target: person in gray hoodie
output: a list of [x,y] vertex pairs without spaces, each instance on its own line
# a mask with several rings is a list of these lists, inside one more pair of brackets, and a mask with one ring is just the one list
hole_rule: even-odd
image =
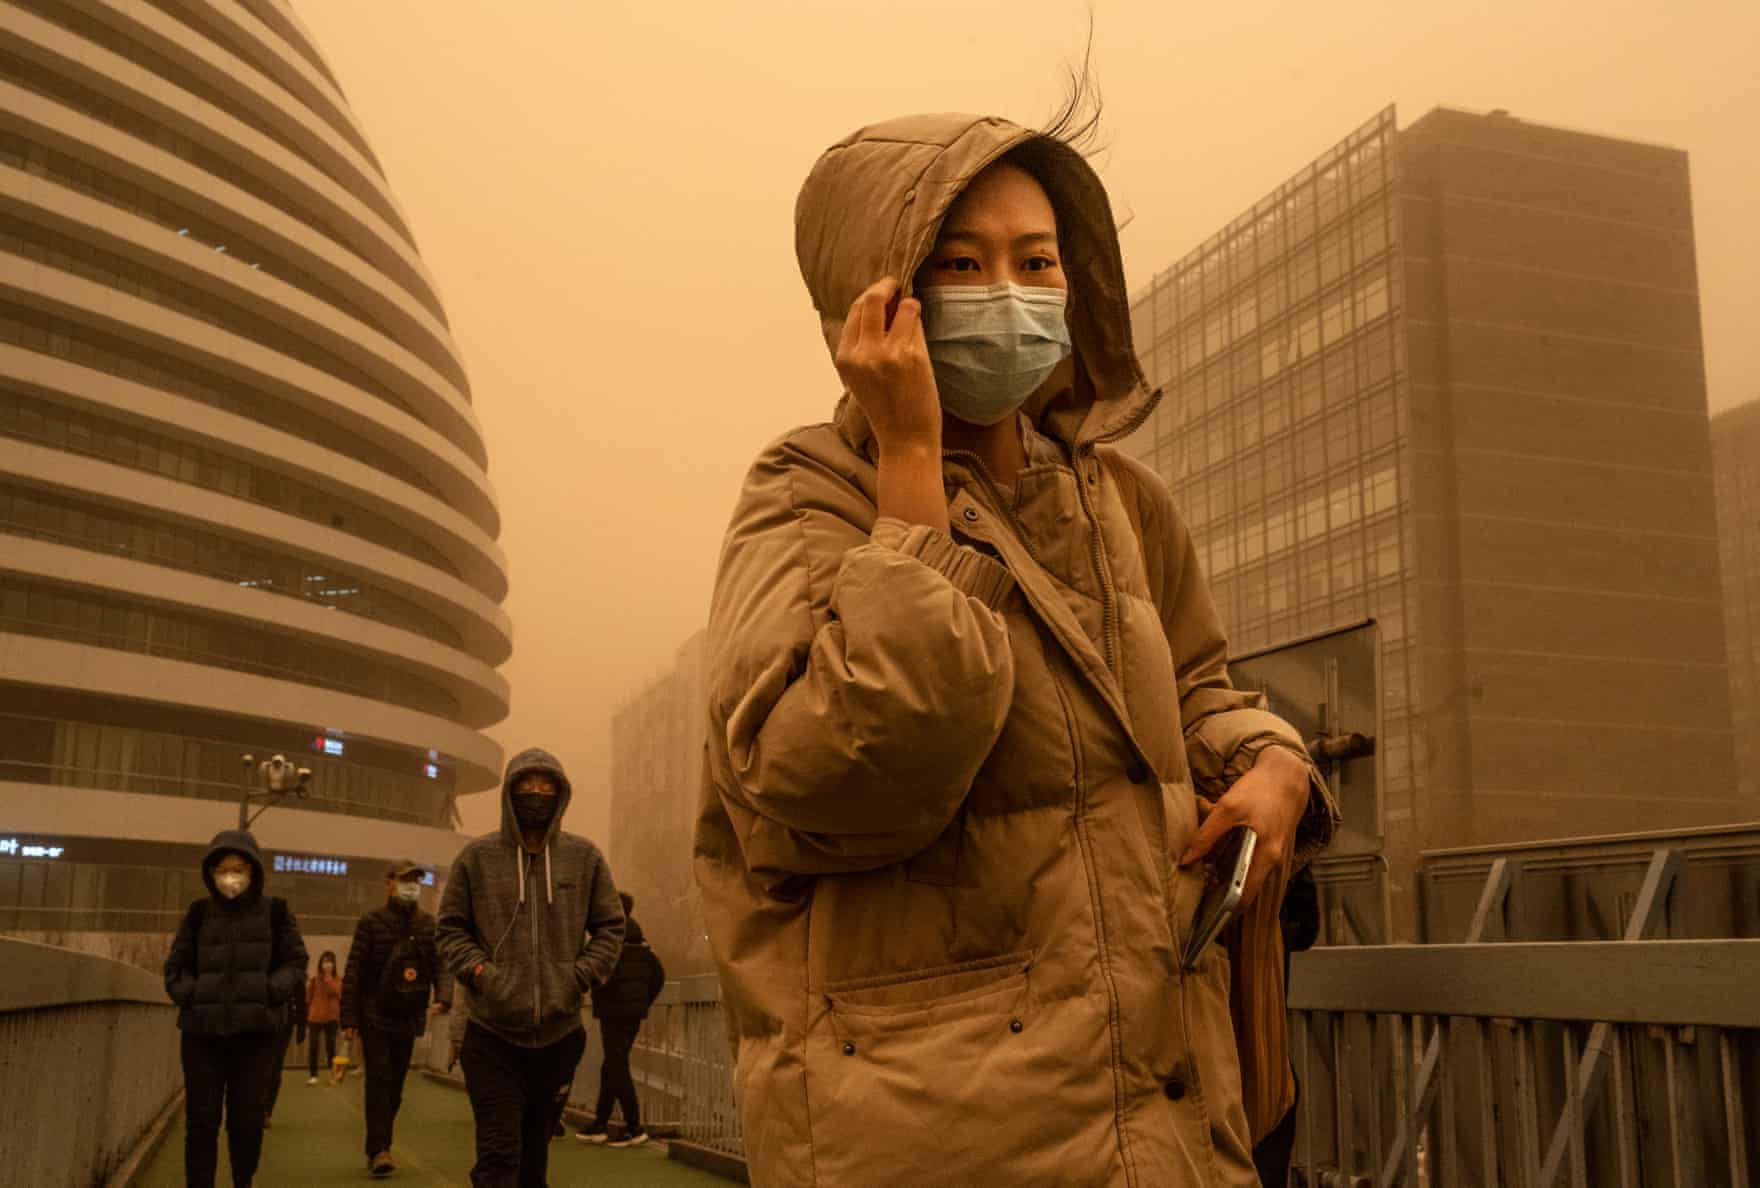
[[558,1099],[565,1099],[586,1042],[580,1011],[588,991],[610,978],[623,944],[625,917],[607,862],[593,842],[560,829],[573,791],[560,763],[546,751],[530,748],[509,761],[503,785],[501,829],[470,842],[455,858],[439,908],[436,942],[440,957],[460,985],[464,1009],[454,1011],[453,1058],[462,1065],[476,1125],[476,1162],[470,1177],[474,1188],[544,1188],[549,1144]]

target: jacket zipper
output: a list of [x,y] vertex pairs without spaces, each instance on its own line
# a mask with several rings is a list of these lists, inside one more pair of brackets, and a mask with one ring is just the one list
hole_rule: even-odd
[[1030,557],[1041,568],[1045,567],[1031,539],[1021,522],[1002,497],[1000,489],[982,460],[976,454],[965,451],[953,451],[947,455],[970,465],[989,495],[992,503],[1010,526]]
[[[538,925],[538,913],[535,901],[535,888],[527,888],[533,892],[531,901],[533,910],[530,914],[532,929],[533,979],[533,1002],[534,1028],[541,1023],[541,974],[540,941]],[[528,862],[526,878],[527,884],[531,882],[531,874],[535,867],[535,859]]]
[[1063,682],[1054,669],[1048,669],[1059,703],[1070,725],[1072,753],[1075,764],[1076,796],[1073,821],[1090,896],[1095,925],[1095,936],[1098,964],[1107,989],[1108,1001],[1107,1019],[1111,1053],[1110,1063],[1115,1098],[1114,1121],[1128,1184],[1136,1183],[1135,1165],[1123,1116],[1124,1088],[1122,1081],[1122,1047],[1118,1021],[1120,999],[1110,957],[1110,947],[1099,884],[1100,878],[1091,835],[1087,825],[1088,786],[1080,724]]
[[1116,592],[1113,586],[1097,513],[1088,496],[1089,475],[1083,473],[1084,462],[1097,471],[1100,465],[1095,449],[1091,444],[1076,455],[1075,475],[1078,497],[1090,530],[1090,557],[1102,594],[1103,630],[1103,647],[1108,670],[1118,677],[1118,637]]
[[[1118,1029],[1119,995],[1110,960],[1110,949],[1098,885],[1099,876],[1091,836],[1086,820],[1088,789],[1078,719],[1055,670],[1050,671],[1058,699],[1071,726],[1073,754],[1077,764],[1074,825],[1085,868],[1095,920],[1099,965],[1108,990],[1108,1026],[1112,1051],[1111,1061],[1115,1098],[1115,1121],[1128,1183],[1136,1183],[1136,1167],[1121,1112],[1123,1089],[1121,1083],[1122,1054]],[[1073,469],[1079,499],[1090,525],[1096,571],[1100,578],[1103,597],[1103,641],[1108,669],[1117,677],[1113,590],[1100,562],[1103,549],[1097,523],[1085,495],[1085,478],[1078,463]],[[1043,563],[1017,516],[1008,507],[981,457],[962,451],[954,455],[967,460],[1034,563],[1043,569]]]

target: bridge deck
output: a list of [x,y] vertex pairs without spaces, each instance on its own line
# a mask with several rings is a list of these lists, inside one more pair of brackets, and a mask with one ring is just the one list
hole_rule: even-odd
[[[326,1080],[308,1087],[304,1070],[286,1069],[272,1128],[266,1133],[262,1163],[255,1182],[261,1188],[306,1188],[329,1184],[373,1183],[366,1171],[363,1144],[362,1082],[357,1074],[339,1087]],[[397,1124],[393,1155],[400,1169],[384,1183],[467,1188],[474,1155],[472,1118],[464,1092],[433,1081],[417,1069],[411,1070]],[[632,1188],[724,1188],[730,1182],[667,1158],[659,1144],[619,1151],[576,1142],[571,1126],[568,1135],[551,1143],[548,1181],[555,1186],[598,1184]],[[142,1188],[177,1188],[183,1184],[184,1125],[180,1116],[138,1184]],[[230,1183],[224,1130],[220,1137],[220,1184]]]

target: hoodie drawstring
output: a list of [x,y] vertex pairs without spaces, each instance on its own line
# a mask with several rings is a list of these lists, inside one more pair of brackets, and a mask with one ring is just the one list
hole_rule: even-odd
[[[519,902],[522,906],[526,900],[525,890],[526,878],[529,868],[526,864],[526,854],[522,849],[515,854],[519,888]],[[553,883],[550,848],[547,842],[544,852],[546,872],[546,905],[553,905]]]

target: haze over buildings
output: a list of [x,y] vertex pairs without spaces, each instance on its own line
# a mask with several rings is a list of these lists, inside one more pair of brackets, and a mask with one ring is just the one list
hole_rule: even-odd
[[[909,110],[979,110],[1037,123],[1057,104],[1065,64],[1080,57],[1091,7],[1080,0],[1017,0],[1006,5],[830,0],[810,6],[521,0],[522,19],[485,21],[478,3],[300,3],[364,124],[443,284],[493,450],[521,645],[505,670],[518,694],[500,741],[552,745],[569,766],[579,793],[570,823],[603,837],[608,829],[610,724],[617,707],[661,673],[704,617],[719,543],[741,475],[767,440],[831,413],[838,387],[794,261],[793,197],[819,151],[861,125]],[[1611,12],[1582,0],[1542,5],[1495,0],[1479,5],[1172,5],[1123,0],[1095,7],[1094,65],[1105,97],[1105,151],[1095,159],[1122,218],[1125,266],[1134,291],[1390,101],[1412,118],[1439,105],[1484,111],[1506,106],[1519,117],[1689,151],[1710,405],[1720,409],[1760,391],[1760,336],[1750,335],[1760,240],[1749,197],[1760,188],[1760,83],[1749,49],[1760,40],[1760,7],[1707,0]],[[470,829],[494,819],[490,797],[466,798]]]
[[181,911],[202,892],[197,869],[208,836],[235,823],[248,754],[282,754],[315,770],[308,800],[273,809],[258,827],[279,893],[296,899],[309,936],[348,932],[357,912],[382,900],[384,860],[406,856],[444,869],[457,849],[455,797],[497,784],[502,751],[483,731],[507,715],[509,686],[496,669],[512,649],[498,508],[470,386],[434,282],[366,138],[310,38],[278,3],[74,6],[0,2],[0,432],[0,844],[14,860],[0,865],[0,929],[157,962]]
[[1357,825],[1385,837],[1397,884],[1424,848],[1723,823],[1753,817],[1760,804],[1735,789],[1690,193],[1685,153],[1492,115],[1435,110],[1402,130],[1388,108],[1158,277],[1133,305],[1137,346],[1165,400],[1127,445],[1170,481],[1237,654],[1372,616],[1382,635],[1384,820]]

